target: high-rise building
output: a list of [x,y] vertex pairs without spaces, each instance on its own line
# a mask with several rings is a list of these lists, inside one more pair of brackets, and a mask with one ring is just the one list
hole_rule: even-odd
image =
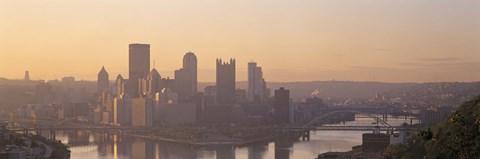
[[274,98],[274,104],[275,114],[277,122],[282,123],[291,123],[293,118],[292,110],[290,106],[290,101],[289,90],[287,90],[282,87],[280,89],[276,90],[275,89]]
[[156,95],[154,94],[161,92],[164,87],[162,83],[161,77],[157,70],[154,67],[150,73],[147,78],[146,81],[146,90],[144,93],[149,95],[152,97]]
[[186,82],[188,90],[188,96],[192,97],[193,96],[197,93],[197,83],[198,79],[197,70],[197,58],[195,54],[191,52],[189,52],[185,54],[183,60],[183,69],[185,70],[187,79]]
[[25,79],[25,81],[29,81],[30,80],[29,71],[25,71],[24,81]]
[[263,73],[262,68],[257,66],[257,63],[253,62],[249,62],[251,63],[248,63],[248,90],[247,95],[250,102],[258,103],[266,100],[267,96],[266,95],[267,92],[266,83],[263,77]]
[[131,121],[131,117],[132,107],[131,99],[127,96],[123,96],[122,94],[122,96],[114,98],[113,113],[113,123],[116,125],[129,125]]
[[150,45],[148,44],[130,44],[129,47],[129,80],[127,90],[126,92],[133,98],[137,98],[140,97],[141,93],[140,89],[141,79],[145,79],[148,75],[150,71]]
[[102,68],[98,74],[97,83],[97,93],[100,94],[106,90],[108,90],[109,86],[109,77],[108,73],[102,65]]
[[235,104],[236,81],[235,77],[236,63],[235,59],[230,59],[230,63],[226,62],[222,62],[222,60],[221,59],[217,59],[216,68],[216,102],[220,104]]
[[190,52],[189,52],[184,55],[183,60],[183,68],[180,69],[175,71],[175,91],[179,94],[179,98],[180,102],[191,101],[194,96],[196,95],[197,91],[197,59],[194,53]]
[[187,79],[186,75],[186,71],[182,68],[181,69],[175,70],[174,73],[174,87],[173,91],[179,94],[179,96],[182,102],[185,101],[187,92],[185,84],[186,84],[186,79]]
[[152,98],[146,97],[148,98],[139,98],[131,99],[132,121],[132,126],[143,127],[151,127],[153,123],[153,110],[154,102]]
[[115,89],[115,96],[118,97],[119,97],[125,94],[125,81],[123,77],[119,74],[116,79],[115,84],[114,91]]

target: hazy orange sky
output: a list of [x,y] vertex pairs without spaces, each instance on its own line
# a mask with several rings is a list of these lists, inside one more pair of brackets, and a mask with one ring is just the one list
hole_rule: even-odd
[[253,60],[263,67],[266,81],[352,80],[359,81],[412,82],[447,81],[480,81],[480,1],[476,0],[274,0],[193,0],[189,1],[183,0],[168,1],[152,0],[133,1],[111,0],[88,1],[82,0],[53,0],[9,1],[0,1],[0,77],[16,79],[23,78],[24,70],[29,70],[32,79],[59,79],[65,76],[74,76],[78,79],[95,80],[99,70],[104,64],[112,79],[120,72],[124,77],[128,77],[128,43],[151,43],[151,59],[156,61],[156,67],[163,77],[167,76],[172,77],[173,71],[181,66],[182,56],[190,50],[197,55],[199,62],[199,81],[215,81],[215,58],[237,58],[237,81],[246,80],[246,72],[247,62]]

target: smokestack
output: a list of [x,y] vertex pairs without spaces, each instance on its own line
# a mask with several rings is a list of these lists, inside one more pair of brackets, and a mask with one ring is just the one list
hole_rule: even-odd
[[29,72],[30,71],[25,71],[24,81],[25,80],[26,81],[30,81]]

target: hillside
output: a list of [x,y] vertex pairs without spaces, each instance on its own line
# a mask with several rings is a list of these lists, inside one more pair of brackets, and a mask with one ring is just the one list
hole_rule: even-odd
[[[320,93],[316,96],[323,98],[367,98],[371,97],[378,93],[381,93],[391,91],[397,89],[409,87],[415,85],[414,83],[392,83],[370,82],[339,81],[313,81],[311,82],[268,82],[267,87],[271,89],[271,94],[273,95],[274,90],[283,87],[290,90],[291,97],[297,100],[302,99],[308,97],[316,90]],[[214,85],[214,82],[199,82],[199,91],[203,91],[205,86]],[[237,82],[237,88],[245,89],[248,87],[246,81]]]
[[446,122],[444,122],[426,130],[419,130],[417,136],[410,140],[407,145],[394,145],[387,148],[387,152],[388,158],[422,158],[426,155],[426,158],[437,159],[476,159],[480,158],[480,96],[479,96],[470,101],[466,102],[456,109]]

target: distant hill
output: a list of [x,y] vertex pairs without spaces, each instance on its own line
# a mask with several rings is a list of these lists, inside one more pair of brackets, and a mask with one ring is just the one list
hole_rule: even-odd
[[[311,82],[268,82],[267,87],[271,89],[271,94],[273,95],[274,90],[283,87],[290,90],[291,98],[298,100],[303,98],[310,97],[313,91],[317,90],[319,97],[326,98],[330,97],[333,98],[367,98],[373,96],[378,93],[388,92],[396,89],[409,87],[415,85],[415,83],[392,83],[370,82],[364,82],[342,81],[313,81]],[[204,87],[211,85],[216,85],[212,82],[199,82],[199,91],[203,91]],[[247,81],[237,82],[237,88],[247,89]]]
[[480,82],[438,82],[434,83],[421,83],[413,85],[408,87],[404,87],[395,89],[381,94],[387,99],[398,98],[404,104],[422,105],[429,106],[458,106],[465,102],[470,100],[474,98],[480,94]]

